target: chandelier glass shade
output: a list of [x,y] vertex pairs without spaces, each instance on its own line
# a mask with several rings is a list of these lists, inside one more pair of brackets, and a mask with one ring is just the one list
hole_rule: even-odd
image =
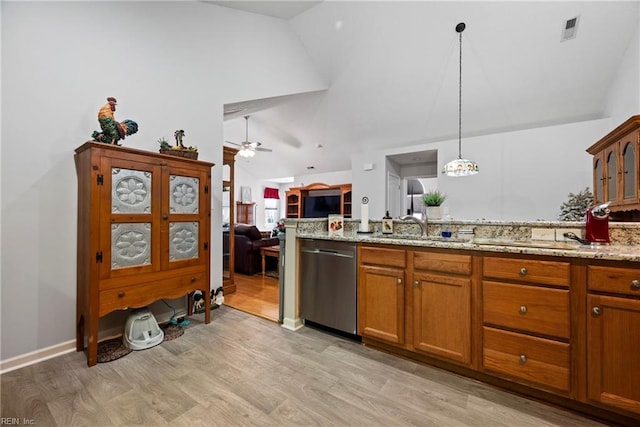
[[474,175],[478,173],[479,169],[478,165],[475,161],[462,158],[461,146],[462,124],[462,33],[466,26],[464,23],[460,23],[454,28],[459,35],[459,44],[460,48],[459,53],[459,85],[458,122],[458,150],[459,148],[458,158],[449,162],[443,167],[442,172],[445,176],[460,177]]

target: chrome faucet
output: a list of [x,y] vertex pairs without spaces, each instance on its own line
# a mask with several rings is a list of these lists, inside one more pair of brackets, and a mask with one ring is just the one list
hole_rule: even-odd
[[427,237],[428,235],[428,220],[426,216],[425,217],[423,222],[419,219],[411,215],[406,215],[402,217],[399,219],[404,220],[410,220],[418,224],[421,228],[422,233],[421,233],[423,237]]

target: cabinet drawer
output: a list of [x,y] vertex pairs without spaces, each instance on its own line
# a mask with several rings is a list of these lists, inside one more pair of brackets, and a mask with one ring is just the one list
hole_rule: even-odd
[[483,273],[484,277],[525,281],[531,283],[543,284],[568,287],[570,280],[570,266],[569,262],[545,261],[514,258],[486,257],[483,260]]
[[627,295],[640,296],[640,269],[622,268],[599,266],[588,266],[588,286],[589,290],[595,290],[608,292],[619,293]]
[[191,275],[182,276],[125,287],[118,289],[111,289],[100,292],[100,302],[99,317],[116,310],[126,309],[132,307],[141,307],[163,298],[178,298],[193,290],[208,290],[208,284],[206,274],[195,274]]
[[374,247],[361,247],[359,257],[360,263],[365,264],[381,265],[404,268],[406,265],[405,254],[405,250]]
[[444,254],[440,253],[418,252],[413,252],[414,269],[419,270],[437,271],[447,273],[470,275],[472,271],[471,255]]
[[483,281],[483,319],[486,323],[534,333],[568,339],[570,335],[570,299],[568,290],[547,288],[532,286],[510,284],[487,281]]
[[524,380],[528,383],[532,383],[567,392],[570,390],[570,348],[569,344],[557,342],[550,340],[484,327],[483,332],[483,366],[485,370]]

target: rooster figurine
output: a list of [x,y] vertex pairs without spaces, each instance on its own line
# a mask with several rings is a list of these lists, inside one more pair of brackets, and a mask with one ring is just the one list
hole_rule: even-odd
[[111,144],[119,145],[118,141],[125,138],[128,135],[135,134],[138,130],[138,126],[136,122],[132,120],[125,120],[119,123],[115,120],[114,113],[116,109],[117,100],[113,97],[107,97],[107,103],[98,111],[98,119],[102,132],[94,131],[92,136],[95,141]]

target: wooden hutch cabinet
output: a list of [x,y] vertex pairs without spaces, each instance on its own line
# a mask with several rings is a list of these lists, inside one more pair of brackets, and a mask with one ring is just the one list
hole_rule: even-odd
[[613,219],[626,220],[635,220],[639,218],[640,204],[639,178],[638,174],[640,133],[640,115],[632,117],[587,149],[587,152],[593,155],[593,173],[594,203],[599,204],[611,200],[610,208]]
[[[211,163],[95,142],[87,142],[75,150],[75,156],[78,181],[77,284],[77,321],[76,346],[78,351],[84,350],[86,337],[87,347],[87,365],[92,366],[97,363],[97,348],[99,318],[113,311],[141,307],[163,298],[178,298],[198,289],[208,296],[210,287],[210,213]],[[205,323],[210,323],[210,299],[205,297]]]
[[340,194],[340,213],[346,218],[351,218],[352,214],[352,184],[347,184],[329,185],[321,183],[315,183],[302,187],[291,187],[286,193],[286,218],[304,218],[304,199],[315,191],[327,190],[336,192],[336,194]]

